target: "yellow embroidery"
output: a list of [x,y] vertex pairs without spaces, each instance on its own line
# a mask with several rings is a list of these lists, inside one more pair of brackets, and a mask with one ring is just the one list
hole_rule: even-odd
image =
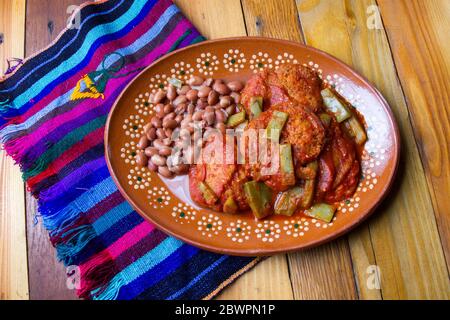
[[[71,95],[70,100],[73,100],[72,101],[81,99],[86,98],[91,98],[96,99],[100,97],[104,100],[104,95],[103,93],[99,93],[94,83],[91,78],[87,75],[84,75],[83,78],[78,81],[76,85],[75,89]],[[87,91],[80,91],[82,81],[84,81],[85,85],[86,85]]]
[[[107,83],[112,79],[121,77],[125,77],[131,74],[144,69],[143,67],[135,69],[125,73],[119,74],[119,71],[124,67],[125,63],[125,59],[123,55],[117,52],[113,52],[108,54],[104,57],[101,65],[101,69],[92,71],[85,75],[77,83],[74,90],[71,95],[70,99],[71,101],[87,98],[97,99],[100,98],[105,99],[104,93]],[[108,57],[113,56],[113,55],[118,56],[116,63],[108,67],[105,66],[105,63]],[[81,92],[81,85],[84,81],[85,87]]]

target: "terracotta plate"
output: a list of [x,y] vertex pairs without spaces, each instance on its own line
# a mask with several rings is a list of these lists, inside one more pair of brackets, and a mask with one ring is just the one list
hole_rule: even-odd
[[[343,234],[358,224],[370,214],[386,194],[394,178],[399,156],[399,136],[395,121],[387,103],[376,89],[347,65],[323,52],[297,43],[265,38],[244,37],[208,41],[179,50],[163,57],[144,70],[123,92],[116,102],[108,118],[105,136],[106,157],[109,168],[121,192],[140,214],[166,232],[184,241],[207,250],[236,255],[265,255],[302,249],[323,243]],[[353,197],[340,203],[336,216],[330,224],[298,215],[292,217],[276,216],[257,222],[251,214],[231,215],[203,209],[196,206],[190,198],[187,183],[187,175],[170,180],[163,179],[146,168],[139,168],[134,162],[134,152],[143,127],[153,114],[153,106],[147,102],[149,94],[166,85],[169,78],[175,77],[187,80],[192,75],[217,78],[246,80],[253,73],[263,67],[276,68],[283,63],[296,63],[305,64],[321,73],[322,79],[332,85],[364,115],[367,125],[368,138],[362,157],[362,174],[360,183]]]

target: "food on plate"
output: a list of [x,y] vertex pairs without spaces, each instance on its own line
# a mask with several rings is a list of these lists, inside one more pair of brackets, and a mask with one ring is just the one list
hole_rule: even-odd
[[251,121],[248,126],[249,129],[261,129],[270,127],[274,114],[282,113],[287,115],[285,124],[278,127],[280,131],[280,143],[284,144],[287,143],[292,145],[293,151],[293,156],[297,165],[301,165],[315,159],[320,153],[325,143],[325,129],[319,117],[309,110],[300,105],[295,101],[290,101],[277,104],[268,109],[260,114],[260,116]]
[[[227,127],[235,127],[245,121],[245,113],[236,106],[240,101],[240,90],[244,87],[240,81],[232,81],[225,84],[222,80],[209,78],[205,79],[198,76],[193,76],[186,83],[176,78],[171,78],[166,89],[161,89],[150,96],[149,102],[155,105],[155,113],[144,127],[144,132],[137,145],[139,149],[136,156],[136,163],[141,166],[146,166],[166,178],[187,174],[189,170],[189,164],[193,163],[194,146],[190,146],[188,142],[196,136],[201,136],[209,130],[216,129],[224,134]],[[191,161],[182,161],[187,159]]]
[[[244,196],[243,186],[248,180],[244,167],[236,163],[236,145],[234,141],[230,144],[216,136],[203,147],[202,152],[196,164],[191,166],[189,173],[189,186],[191,197],[195,202],[203,206],[218,211],[222,211],[230,213],[234,213],[250,208]],[[217,150],[222,153],[223,158],[219,159],[219,155],[213,153]],[[232,155],[233,159],[226,161],[225,157]]]
[[189,174],[189,188],[192,200],[201,206],[229,214],[238,214],[250,210],[257,219],[262,219],[272,214],[290,216],[298,213],[328,222],[333,219],[337,203],[352,196],[356,189],[360,175],[360,154],[367,137],[364,127],[364,120],[354,108],[330,87],[323,83],[317,73],[307,67],[296,64],[286,64],[275,69],[265,69],[252,76],[245,85],[238,81],[225,82],[217,79],[204,79],[194,75],[186,84],[177,79],[170,79],[167,91],[160,90],[151,97],[156,114],[145,127],[145,135],[139,142],[140,151],[136,157],[136,162],[153,170],[168,178],[181,174]]
[[247,113],[250,114],[250,100],[254,97],[262,97],[264,104],[264,110],[269,108],[274,105],[280,103],[294,100],[312,111],[316,112],[322,108],[322,99],[321,95],[322,83],[317,73],[308,68],[294,64],[286,64],[281,66],[277,70],[266,69],[253,76],[247,83],[245,87],[242,91],[242,103],[246,109]]

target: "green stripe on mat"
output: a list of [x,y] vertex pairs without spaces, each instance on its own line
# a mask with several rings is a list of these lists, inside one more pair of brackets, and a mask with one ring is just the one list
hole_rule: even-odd
[[106,120],[106,116],[101,116],[72,131],[59,141],[48,149],[35,161],[34,166],[23,172],[24,181],[32,177],[37,175],[47,168],[49,164],[55,160],[71,147],[83,139],[85,136],[103,126]]

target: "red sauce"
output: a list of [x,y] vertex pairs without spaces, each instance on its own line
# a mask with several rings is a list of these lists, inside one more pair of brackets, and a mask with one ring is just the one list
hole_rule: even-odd
[[[358,147],[353,140],[347,133],[343,125],[337,123],[333,115],[330,123],[325,125],[319,118],[320,114],[325,112],[320,94],[322,87],[321,81],[313,71],[298,65],[281,66],[277,71],[265,70],[253,76],[247,83],[241,95],[241,102],[249,115],[250,99],[255,96],[262,96],[264,101],[264,112],[260,114],[258,118],[251,121],[247,128],[252,129],[265,129],[270,121],[273,111],[277,110],[288,114],[288,119],[281,132],[280,143],[285,144],[291,144],[294,164],[297,179],[296,183],[302,184],[305,179],[316,179],[313,203],[324,202],[333,204],[351,197],[354,193],[358,185],[360,174],[360,157],[363,147]],[[236,200],[240,211],[248,208],[242,187],[245,182],[251,180],[262,181],[272,189],[275,195],[292,187],[293,183],[287,180],[280,172],[267,176],[262,176],[261,171],[265,166],[269,167],[271,163],[264,165],[259,163],[250,165],[247,160],[246,166],[234,165],[197,165],[192,167],[190,173],[190,188],[192,199],[201,205],[209,207],[215,210],[221,210],[224,202],[231,196]],[[204,180],[217,195],[219,199],[217,203],[212,206],[206,204],[197,184]],[[349,105],[348,106],[363,125],[365,121],[360,114]],[[317,172],[306,165],[316,159],[318,166]]]

